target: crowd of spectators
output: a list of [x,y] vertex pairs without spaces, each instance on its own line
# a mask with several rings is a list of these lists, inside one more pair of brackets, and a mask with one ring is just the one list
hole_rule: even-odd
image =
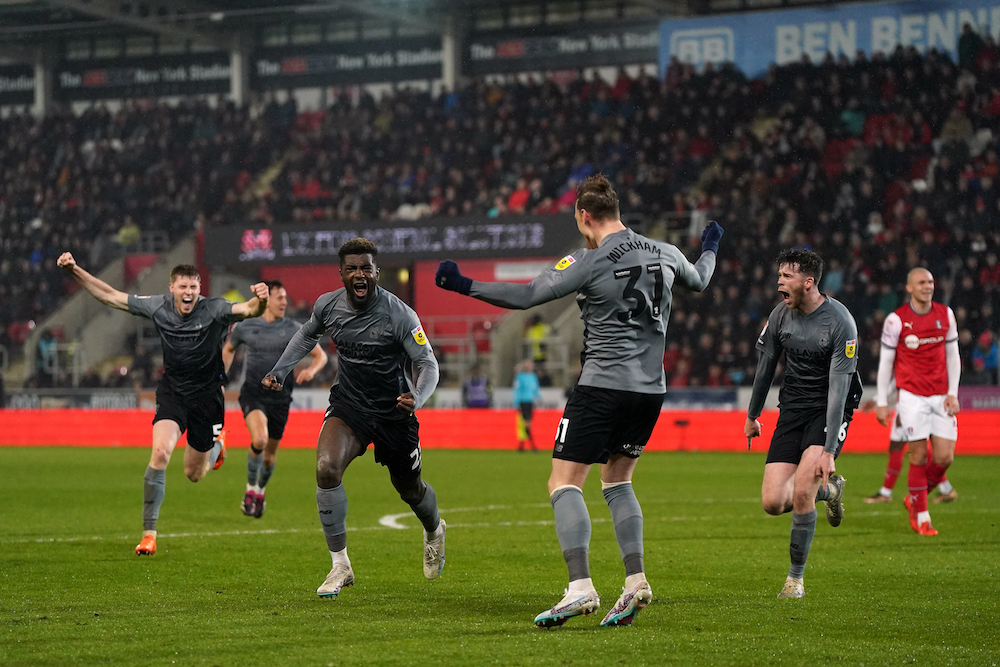
[[72,251],[82,264],[96,271],[124,249],[136,249],[144,232],[160,232],[175,242],[193,229],[199,217],[220,220],[241,198],[253,175],[277,161],[283,153],[290,121],[275,113],[263,113],[257,118],[228,103],[213,108],[202,101],[188,101],[175,106],[132,103],[114,114],[99,104],[77,116],[63,111],[38,119],[26,114],[11,114],[0,119],[0,294],[0,343],[23,340],[25,322],[37,321],[52,311],[70,287],[54,261],[64,251]]
[[[96,108],[78,117],[58,115],[39,121],[20,115],[0,120],[6,141],[0,145],[0,234],[5,252],[0,268],[0,295],[15,306],[2,315],[13,320],[37,317],[53,308],[66,289],[52,262],[64,248],[100,264],[98,238],[114,238],[126,226],[181,235],[197,224],[312,223],[444,215],[493,216],[571,212],[577,181],[599,171],[616,183],[624,213],[653,221],[674,215],[718,219],[727,230],[722,257],[710,288],[701,295],[677,294],[664,362],[672,387],[744,385],[752,381],[756,333],[776,301],[774,258],[785,246],[813,247],[828,261],[822,289],[844,302],[857,317],[862,345],[861,366],[866,382],[874,382],[882,321],[905,298],[904,283],[909,267],[925,264],[937,278],[936,298],[952,306],[958,320],[967,381],[996,381],[995,335],[1000,329],[1000,50],[990,38],[964,32],[958,64],[939,52],[899,48],[891,54],[772,66],[765,76],[751,80],[731,65],[697,70],[673,60],[663,79],[621,71],[614,82],[592,76],[474,80],[441,95],[403,89],[381,98],[340,96],[323,111],[298,113],[293,101],[268,104],[261,112],[195,103],[127,109],[115,114]],[[694,256],[697,236],[683,235],[680,244]]]

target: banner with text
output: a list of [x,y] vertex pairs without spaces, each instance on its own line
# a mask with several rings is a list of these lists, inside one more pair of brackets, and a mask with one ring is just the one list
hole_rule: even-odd
[[254,88],[260,90],[291,87],[320,86],[432,79],[440,78],[442,70],[441,39],[432,37],[418,37],[399,39],[328,44],[321,47],[290,47],[259,49],[252,56],[251,77]]
[[201,54],[170,55],[136,58],[122,58],[59,63],[54,74],[54,97],[66,101],[116,98],[132,98],[219,93],[228,93],[230,88],[230,59],[226,52]]
[[228,227],[206,230],[205,259],[209,265],[233,267],[250,264],[320,264],[339,262],[338,251],[343,243],[359,236],[367,238],[377,245],[380,258],[413,260],[545,256],[557,256],[579,237],[572,218],[565,216],[512,216],[493,219],[452,217],[444,218],[426,218],[415,221],[370,222],[304,226],[276,226],[269,228]]
[[816,65],[830,53],[836,58],[845,55],[853,60],[859,50],[870,56],[875,52],[891,53],[897,45],[912,46],[922,53],[934,48],[947,53],[957,62],[958,41],[963,25],[968,23],[981,33],[1000,37],[1000,4],[986,0],[917,1],[905,2],[841,5],[662,21],[660,25],[659,60],[660,76],[664,75],[671,56],[696,66],[732,61],[746,74],[754,77],[762,75],[773,62],[781,65],[800,61],[804,54]]
[[464,65],[465,73],[472,75],[539,70],[556,70],[586,67],[655,63],[658,57],[659,36],[657,24],[643,23],[629,26],[597,27],[541,36],[536,30],[498,35],[473,35],[468,38]]
[[13,105],[30,104],[34,102],[35,75],[33,67],[22,64],[0,65],[0,105]]

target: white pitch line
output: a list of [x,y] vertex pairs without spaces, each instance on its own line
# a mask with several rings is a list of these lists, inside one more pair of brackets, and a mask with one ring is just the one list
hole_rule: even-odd
[[[213,537],[256,535],[302,534],[322,532],[320,527],[312,529],[270,529],[194,532],[158,533],[160,538]],[[68,537],[17,538],[7,541],[11,544],[28,544],[89,542],[96,541],[129,541],[135,536],[72,536]],[[390,530],[406,530],[419,527],[399,523],[400,519],[410,517],[416,523],[416,518],[411,512],[380,516],[377,526],[347,527],[348,532]],[[449,523],[448,528],[486,528],[509,527],[552,526],[555,520],[548,520]],[[496,505],[439,510],[443,516],[460,513],[549,507],[549,503],[512,506]],[[676,516],[647,517],[646,521],[653,520],[676,522],[692,521],[699,522],[716,520],[720,517],[704,516],[697,517],[680,515]],[[904,516],[900,511],[870,510],[851,514],[858,517]],[[965,513],[991,513],[996,511],[990,507],[962,508]],[[773,520],[769,515],[756,514],[740,516],[745,519]],[[590,520],[596,525],[610,522],[609,518],[596,517]]]

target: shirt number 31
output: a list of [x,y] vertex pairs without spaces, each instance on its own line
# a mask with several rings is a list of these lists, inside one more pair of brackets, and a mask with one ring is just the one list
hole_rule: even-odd
[[636,304],[635,308],[625,311],[618,311],[617,318],[624,323],[637,318],[649,309],[652,317],[656,318],[660,317],[664,283],[662,267],[659,263],[645,265],[645,272],[653,277],[653,288],[651,298],[644,292],[636,288],[638,282],[643,272],[643,267],[635,266],[614,270],[615,280],[628,279],[622,295],[624,301],[633,300]]

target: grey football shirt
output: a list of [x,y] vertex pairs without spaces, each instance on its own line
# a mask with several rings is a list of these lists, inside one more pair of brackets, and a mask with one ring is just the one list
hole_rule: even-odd
[[707,286],[715,268],[716,252],[704,252],[694,265],[673,245],[648,239],[628,229],[605,236],[597,249],[582,249],[564,258],[527,285],[473,281],[469,295],[506,308],[526,308],[577,292],[577,300],[585,326],[584,361],[579,384],[589,386],[648,394],[665,393],[666,387],[663,360],[667,322],[672,302],[672,289],[676,283],[699,292]]
[[324,332],[329,333],[337,349],[339,361],[339,373],[330,394],[361,414],[384,419],[402,419],[408,417],[396,409],[397,397],[410,391],[413,395],[418,408],[430,397],[438,378],[438,363],[415,312],[396,296],[377,286],[372,300],[364,310],[355,310],[348,300],[346,289],[342,288],[323,295],[316,301],[310,320],[302,326],[270,372],[282,381],[294,367],[314,346]]
[[197,395],[212,390],[217,390],[224,384],[226,376],[221,352],[231,324],[241,318],[232,314],[232,302],[216,297],[200,297],[190,314],[183,316],[176,311],[173,294],[147,296],[129,295],[128,300],[128,309],[131,314],[149,318],[161,340],[165,371],[163,379],[175,392],[188,395]]
[[844,305],[832,298],[827,298],[815,311],[806,315],[781,303],[773,309],[757,341],[756,349],[776,360],[783,352],[785,359],[785,378],[779,394],[779,408],[815,408],[827,406],[830,374],[852,375],[857,368],[858,337],[855,319]]
[[301,325],[293,319],[281,318],[271,322],[261,317],[241,321],[233,329],[228,342],[234,347],[244,345],[246,375],[242,391],[247,391],[266,399],[280,398],[290,402],[295,379],[291,378],[284,384],[281,392],[277,393],[264,389],[260,383],[281,356],[290,340],[299,329]]

